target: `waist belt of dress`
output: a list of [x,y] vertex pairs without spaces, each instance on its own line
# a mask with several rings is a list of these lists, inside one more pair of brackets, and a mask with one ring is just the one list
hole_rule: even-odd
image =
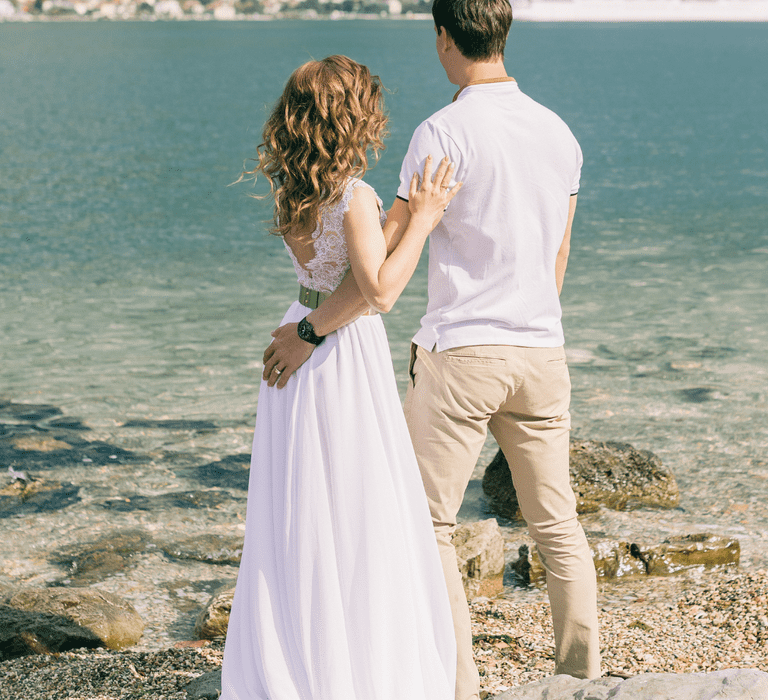
[[301,304],[312,309],[316,309],[322,302],[331,295],[327,293],[309,289],[300,284],[299,296],[298,299]]

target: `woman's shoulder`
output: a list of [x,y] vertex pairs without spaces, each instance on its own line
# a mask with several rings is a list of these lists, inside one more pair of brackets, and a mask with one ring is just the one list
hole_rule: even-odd
[[[345,187],[345,190],[342,198],[343,204],[342,208],[344,212],[348,211],[353,198],[364,203],[368,203],[374,201],[381,210],[382,208],[382,202],[375,190],[370,184],[359,178],[349,178]],[[354,197],[358,191],[362,196]]]
[[369,184],[363,180],[359,178],[354,177],[350,177],[347,182],[345,188],[345,193],[347,192],[354,193],[355,189],[361,188],[367,190],[371,192],[375,195],[376,193],[374,188]]

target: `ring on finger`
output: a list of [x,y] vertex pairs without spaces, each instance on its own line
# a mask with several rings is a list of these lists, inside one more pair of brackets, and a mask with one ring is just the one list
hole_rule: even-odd
[[283,370],[275,368],[274,370],[277,375],[278,375],[282,374]]

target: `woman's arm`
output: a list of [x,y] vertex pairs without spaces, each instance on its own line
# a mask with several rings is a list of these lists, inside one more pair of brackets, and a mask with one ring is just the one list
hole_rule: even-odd
[[[433,179],[430,156],[426,163],[423,178],[420,183],[416,172],[411,180],[408,205],[410,217],[394,249],[388,252],[387,239],[382,231],[379,221],[378,206],[373,192],[366,188],[358,188],[351,199],[349,209],[344,218],[345,232],[351,267],[361,293],[368,303],[379,311],[388,312],[402,292],[416,268],[424,244],[429,234],[440,219],[447,205],[460,188],[462,183],[449,187],[453,169],[447,158],[442,159]],[[397,231],[389,239],[394,242]]]
[[[409,194],[409,202],[396,199],[383,233],[378,219],[378,204],[372,194],[364,188],[359,188],[353,197],[354,201],[358,192],[371,194],[366,206],[369,210],[363,217],[370,225],[361,229],[355,226],[357,246],[370,236],[381,255],[380,243],[384,240],[384,250],[389,254],[396,250],[410,227],[411,210],[420,208],[424,217],[424,207],[431,207],[433,217],[426,232],[417,228],[425,226],[423,222],[409,233],[421,233],[423,239],[412,263],[411,270],[402,286],[403,288],[415,269],[424,240],[440,219],[447,203],[461,187],[460,183],[450,190],[441,184],[448,185],[452,171],[445,159],[437,171],[444,169],[443,180],[435,179],[438,188],[442,186],[442,193],[427,195],[417,187],[415,193]],[[298,337],[296,322],[279,327],[272,333],[273,341],[265,351],[263,358],[263,378],[271,386],[284,387],[293,373],[311,356],[315,346]],[[354,274],[350,270],[334,293],[305,317],[313,326],[317,335],[324,336],[354,320],[371,306],[362,293]],[[429,180],[428,188],[433,191],[436,187],[431,178],[431,166],[425,166],[425,176],[423,185]],[[415,174],[411,189],[419,183]],[[358,207],[350,203],[350,211]],[[345,233],[348,226],[345,216]],[[437,197],[439,203],[431,202]],[[279,368],[281,373],[273,371]],[[402,287],[395,298],[402,292]]]

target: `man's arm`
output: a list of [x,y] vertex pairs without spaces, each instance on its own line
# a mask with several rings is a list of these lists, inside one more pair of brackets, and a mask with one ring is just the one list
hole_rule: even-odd
[[577,200],[577,195],[575,194],[570,196],[568,218],[564,237],[556,257],[556,280],[558,295],[562,290],[570,249],[571,230],[575,212]]
[[[265,352],[263,359],[264,364],[263,377],[270,386],[285,387],[290,376],[311,356],[315,346],[299,338],[296,323],[291,323],[280,327],[272,332],[273,340]],[[351,322],[367,311],[370,307],[361,294],[351,270],[346,275],[337,289],[313,311],[306,318],[313,326],[317,335],[324,336]],[[408,202],[398,198],[393,204],[384,227],[384,234],[387,245],[387,252],[391,253],[399,242],[410,220],[410,213]],[[276,367],[282,370],[279,375],[274,371]]]
[[[277,384],[278,388],[283,388],[292,374],[310,357],[315,347],[312,343],[302,340],[297,333],[297,323],[291,323],[279,327],[272,333],[273,341],[265,351],[263,358],[263,379],[267,381],[269,386]],[[354,277],[350,269],[334,292],[306,317],[313,327],[318,336],[324,336],[356,319],[370,308],[360,292]],[[274,372],[276,368],[282,369],[280,373]]]

